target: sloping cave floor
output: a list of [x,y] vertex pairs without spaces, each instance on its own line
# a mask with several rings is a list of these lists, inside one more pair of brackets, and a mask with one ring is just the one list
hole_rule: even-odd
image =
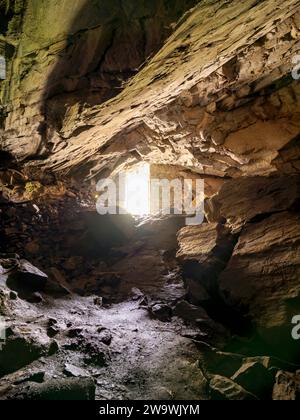
[[[29,196],[0,197],[0,320],[5,321],[6,337],[0,343],[0,399],[93,399],[102,400],[154,400],[193,400],[226,399],[242,400],[271,399],[276,374],[281,369],[288,372],[296,372],[300,367],[277,359],[270,349],[261,348],[248,328],[247,320],[239,319],[217,300],[212,308],[192,306],[187,300],[183,270],[176,257],[178,231],[186,224],[182,217],[135,220],[130,216],[99,216],[95,210],[95,199],[80,190],[58,186],[36,191],[36,186],[30,185]],[[230,380],[245,365],[251,372],[247,384],[253,395]],[[256,380],[257,370],[263,379]]]
[[209,319],[203,320],[203,328],[172,315],[172,308],[186,297],[180,269],[175,259],[176,233],[184,222],[181,218],[155,221],[145,221],[137,228],[130,216],[111,216],[102,218],[86,205],[79,204],[73,196],[62,200],[20,203],[14,204],[1,200],[1,258],[24,258],[47,275],[52,287],[34,289],[8,283],[8,274],[1,273],[1,293],[5,303],[5,318],[8,334],[16,335],[37,349],[37,355],[22,353],[22,345],[19,349],[11,348],[17,353],[8,357],[8,363],[0,381],[0,398],[27,398],[27,390],[12,384],[26,383],[26,379],[41,375],[43,381],[73,377],[92,377],[97,381],[96,399],[106,400],[117,399],[184,399],[199,400],[208,398],[203,390],[203,378],[197,363],[200,355],[197,342],[205,339],[211,342],[224,338],[213,337],[220,332],[213,331],[214,323]]

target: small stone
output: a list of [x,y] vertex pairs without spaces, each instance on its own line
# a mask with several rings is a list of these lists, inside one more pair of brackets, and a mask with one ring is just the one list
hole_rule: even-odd
[[103,299],[100,297],[96,297],[94,300],[94,305],[101,307],[103,306]]
[[59,329],[55,327],[52,326],[48,328],[47,331],[47,335],[51,338],[55,337],[59,332]]
[[111,344],[112,340],[112,335],[109,330],[104,329],[100,329],[99,332],[99,340],[104,344],[108,346]]
[[86,371],[76,366],[67,363],[66,365],[65,363],[64,373],[66,376],[71,377],[87,377],[90,375]]

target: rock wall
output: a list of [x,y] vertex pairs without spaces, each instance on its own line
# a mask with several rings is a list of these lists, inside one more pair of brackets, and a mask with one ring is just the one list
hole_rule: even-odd
[[299,85],[291,79],[292,58],[299,50],[299,0],[286,0],[284,9],[278,0],[253,1],[159,1],[142,3],[133,1],[103,2],[77,0],[71,8],[67,2],[29,0],[19,41],[12,63],[13,72],[5,84],[5,109],[8,114],[1,142],[3,148],[19,158],[43,158],[42,166],[61,172],[78,172],[83,175],[94,176],[107,169],[112,170],[125,161],[147,159],[154,163],[181,164],[199,172],[221,176],[266,175],[276,172],[279,166],[289,172],[298,171],[298,146],[293,143],[299,134]]
[[[69,0],[28,0],[26,9],[22,9],[22,26],[19,30],[18,39],[13,57],[7,56],[11,73],[1,89],[3,111],[7,117],[4,127],[4,141],[2,146],[19,158],[42,156],[54,150],[62,128],[68,122],[73,124],[84,108],[107,101],[121,92],[125,82],[129,80],[150,57],[155,54],[172,31],[172,25],[191,7],[195,4],[197,0],[171,1],[157,0],[149,2],[129,0],[120,1],[116,0],[75,0],[71,5]],[[16,11],[10,10],[1,12],[11,24],[16,17]],[[5,43],[10,43],[10,34],[3,29]],[[58,148],[62,149],[61,141]]]

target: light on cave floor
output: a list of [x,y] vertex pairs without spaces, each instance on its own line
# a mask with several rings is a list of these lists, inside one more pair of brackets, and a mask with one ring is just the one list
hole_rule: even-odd
[[150,214],[150,164],[141,164],[126,173],[126,183],[125,206],[127,212],[135,216],[142,216]]

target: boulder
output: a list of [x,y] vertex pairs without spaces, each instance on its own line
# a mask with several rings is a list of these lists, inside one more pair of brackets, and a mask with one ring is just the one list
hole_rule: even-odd
[[28,365],[39,358],[48,351],[47,343],[41,336],[40,339],[36,336],[23,334],[20,332],[7,328],[5,336],[6,336],[5,340],[0,351],[0,377],[14,372]]
[[300,233],[299,229],[300,215],[296,213],[287,212],[280,214],[276,214],[258,223],[250,224],[244,228],[228,265],[219,278],[220,289],[226,303],[232,306],[250,318],[264,342],[273,348],[273,355],[292,361],[299,361],[299,349],[296,341],[291,337],[293,315],[300,313]]
[[250,401],[254,401],[258,399],[255,396],[248,392],[239,385],[234,382],[230,379],[217,375],[212,377],[209,385],[211,392],[211,396],[213,400],[227,400]]
[[207,217],[210,222],[216,222],[225,221],[231,227],[233,231],[239,231],[248,222],[258,217],[272,213],[282,212],[291,209],[297,203],[300,197],[300,176],[279,176],[270,178],[264,177],[256,177],[233,179],[224,183],[219,193],[207,202]]
[[48,280],[48,276],[29,262],[23,259],[19,259],[18,255],[15,255],[12,259],[8,255],[6,259],[3,255],[0,261],[0,267],[1,272],[7,276],[6,285],[12,290],[18,293],[21,297],[28,292],[39,292],[44,290],[46,286]]

